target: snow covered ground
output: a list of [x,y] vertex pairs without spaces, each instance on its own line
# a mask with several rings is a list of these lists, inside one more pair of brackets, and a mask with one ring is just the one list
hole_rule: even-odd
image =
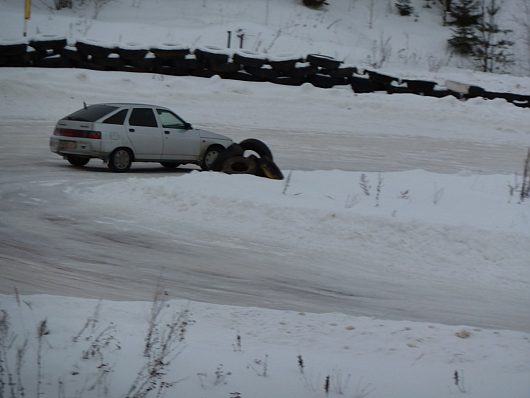
[[[156,338],[168,337],[172,322],[178,331],[157,383],[171,382],[165,396],[206,397],[446,397],[450,396],[527,398],[530,391],[530,270],[528,260],[530,241],[530,201],[519,201],[522,167],[530,141],[530,112],[502,101],[439,99],[411,95],[355,94],[348,88],[323,89],[198,78],[88,71],[2,68],[0,76],[0,312],[0,344],[11,344],[0,356],[6,363],[0,381],[6,381],[9,372],[18,390],[11,394],[8,385],[0,385],[7,396],[135,396],[131,389],[138,373],[143,381],[149,358],[143,355],[151,317],[151,299],[158,290],[167,302],[152,329],[155,343],[150,358],[161,350]],[[135,164],[128,175],[110,174],[103,163],[92,160],[84,170],[74,169],[48,150],[48,138],[57,119],[81,107],[83,102],[126,101],[154,103],[171,107],[192,124],[231,136],[236,141],[253,136],[268,143],[287,178],[283,181],[200,172],[190,165],[170,172],[155,164]],[[142,42],[179,41],[194,45],[211,44],[244,20],[257,50],[323,52],[356,63],[370,54],[370,41],[380,35],[369,30],[354,50],[344,32],[345,20],[334,22],[340,13],[360,16],[361,2],[335,2],[327,14],[280,10],[277,1],[260,2],[262,11],[239,2],[202,1],[203,15],[197,14],[190,2],[182,2],[195,17],[175,26],[175,11],[163,0],[157,8],[136,0],[130,10],[117,0],[103,7],[96,21],[78,13],[57,13],[36,1],[30,34],[51,33],[70,37]],[[392,57],[388,71],[398,76],[470,82],[491,90],[530,93],[530,78],[460,71],[448,66],[429,71],[421,64],[430,57],[430,46],[417,44],[425,37],[404,31],[422,57],[422,63]],[[16,19],[20,4],[7,0],[0,2],[0,37],[18,37],[21,20]],[[399,17],[383,12],[373,22],[400,31]],[[413,28],[425,32],[429,12],[424,9]],[[17,372],[17,352],[23,356]],[[174,313],[185,316],[171,321]]]

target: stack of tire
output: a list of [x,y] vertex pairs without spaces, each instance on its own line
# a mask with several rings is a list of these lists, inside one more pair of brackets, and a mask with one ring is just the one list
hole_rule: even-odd
[[27,44],[18,42],[0,42],[0,67],[13,67],[30,66],[30,58],[27,52]]
[[233,64],[238,65],[238,70],[233,73],[229,78],[245,81],[270,82],[274,81],[279,75],[278,71],[274,70],[270,64],[269,66],[267,59],[260,54],[249,51],[241,50],[234,53],[233,58]]
[[342,62],[327,56],[318,54],[311,54],[306,57],[306,60],[309,64],[309,68],[315,69],[315,73],[309,73],[307,79],[313,85],[322,88],[330,88],[335,86],[351,84],[350,83],[351,78],[356,71],[356,68],[350,67],[341,67]]
[[[250,138],[242,141],[238,144],[233,144],[220,153],[217,158],[211,166],[209,170],[223,172],[227,174],[247,174],[279,180],[283,180],[283,175],[281,171],[274,162],[272,153],[266,144],[259,140]],[[252,154],[247,155],[248,151]]]
[[[115,52],[118,56],[118,61],[114,61],[115,65],[113,70],[131,72],[150,72],[152,69],[152,60],[146,59],[149,49],[135,43],[126,43],[128,44],[120,45],[115,48]],[[115,57],[109,59],[117,59]]]
[[77,41],[75,45],[78,55],[79,60],[77,66],[86,69],[98,70],[103,71],[116,70],[124,65],[116,52],[116,46],[112,45],[102,44],[91,41]]
[[195,71],[202,69],[204,66],[196,59],[194,55],[190,53],[190,49],[184,46],[177,44],[163,44],[163,45],[151,48],[150,51],[154,58],[146,58],[146,62],[150,63],[153,72],[163,74],[178,76],[189,76]]
[[43,36],[30,41],[29,45],[33,50],[28,52],[32,65],[36,67],[55,68],[67,68],[72,66],[68,58],[67,58],[62,55],[67,44],[66,38],[50,36]]

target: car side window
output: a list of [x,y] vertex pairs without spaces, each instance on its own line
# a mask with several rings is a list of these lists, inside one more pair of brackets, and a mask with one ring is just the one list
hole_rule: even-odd
[[148,108],[134,108],[131,113],[129,120],[129,125],[133,126],[152,127],[158,127],[156,119],[152,109]]
[[122,125],[124,124],[128,109],[124,109],[104,120],[103,123],[107,124]]
[[161,109],[157,109],[157,113],[160,121],[163,127],[166,128],[184,129],[185,127],[185,122],[176,115],[173,113],[169,111]]

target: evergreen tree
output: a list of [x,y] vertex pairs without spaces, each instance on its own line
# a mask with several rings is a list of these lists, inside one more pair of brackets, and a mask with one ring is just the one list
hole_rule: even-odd
[[414,9],[412,5],[410,0],[395,0],[395,5],[399,12],[401,16],[407,16],[411,14],[413,14],[412,13]]
[[479,65],[481,70],[486,72],[503,71],[505,67],[514,63],[513,55],[510,51],[511,46],[515,43],[507,38],[512,31],[508,29],[500,29],[497,23],[497,15],[501,8],[501,6],[498,0],[482,0],[482,14],[475,28],[477,35],[477,39],[473,49],[472,55]]
[[469,55],[473,54],[473,51],[478,39],[475,28],[479,21],[481,16],[479,5],[476,0],[459,0],[452,3],[450,14],[451,20],[449,24],[453,26],[452,32],[453,32],[452,36],[448,41],[449,45],[459,54],[464,55]]

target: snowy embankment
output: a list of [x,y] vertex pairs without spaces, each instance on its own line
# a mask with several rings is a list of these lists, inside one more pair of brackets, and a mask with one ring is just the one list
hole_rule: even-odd
[[[11,350],[7,371],[12,374],[16,387],[23,387],[27,397],[39,391],[42,396],[138,396],[151,387],[154,395],[160,388],[166,396],[202,397],[341,397],[399,398],[414,397],[445,398],[449,396],[526,398],[530,390],[528,358],[530,354],[530,335],[526,333],[403,321],[389,321],[335,314],[313,314],[216,305],[174,300],[162,303],[157,317],[156,305],[140,302],[115,302],[55,297],[38,295],[27,297],[1,296],[3,308],[9,315],[8,341],[20,348],[20,369],[16,370],[15,349]],[[169,325],[176,325],[175,335],[170,336]],[[157,358],[164,358],[164,364],[154,365]],[[150,345],[145,356],[147,341]]]
[[[11,332],[20,346],[26,337],[29,342],[20,370],[28,393],[36,388],[39,376],[43,382],[39,389],[48,397],[60,393],[93,396],[104,391],[110,396],[133,395],[141,390],[141,383],[169,389],[167,393],[193,397],[381,397],[444,397],[456,395],[485,398],[502,396],[525,398],[529,390],[530,333],[482,329],[468,326],[384,320],[333,313],[321,314],[225,306],[177,300],[164,303],[155,322],[150,303],[96,301],[38,295],[18,298],[2,296],[2,308],[8,312]],[[530,236],[530,208],[510,194],[509,186],[517,184],[507,176],[445,175],[416,171],[397,173],[361,173],[338,171],[288,172],[286,181],[274,181],[255,177],[194,172],[187,175],[156,178],[129,178],[92,187],[69,189],[66,194],[93,215],[104,202],[108,215],[129,215],[122,229],[153,228],[169,234],[173,228],[195,231],[199,219],[212,235],[224,236],[218,244],[240,246],[255,243],[277,250],[331,250],[351,259],[342,270],[329,270],[327,264],[301,266],[300,273],[334,272],[346,278],[366,271],[364,263],[378,273],[392,272],[394,276],[429,280],[434,295],[438,281],[448,278],[481,290],[494,281],[512,292],[528,292],[527,249]],[[157,376],[150,379],[144,366],[164,350],[158,339],[172,341],[163,366],[157,367]],[[46,334],[39,341],[34,332],[46,319]],[[144,356],[146,341],[152,341],[151,357]],[[169,339],[170,325],[176,325],[175,339]],[[41,355],[42,375],[38,376],[37,355]],[[162,273],[160,284],[162,291],[167,287]]]

